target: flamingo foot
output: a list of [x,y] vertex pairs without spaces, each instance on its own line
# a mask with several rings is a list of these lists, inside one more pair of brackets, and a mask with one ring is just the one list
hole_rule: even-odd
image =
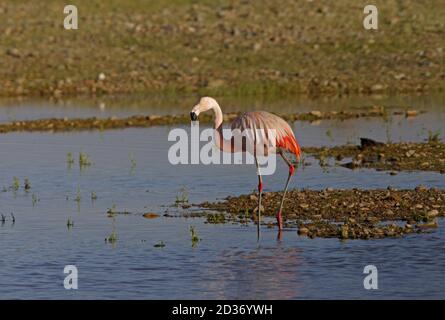
[[279,230],[282,230],[283,228],[283,223],[281,211],[279,211],[276,216],[277,222],[277,223]]

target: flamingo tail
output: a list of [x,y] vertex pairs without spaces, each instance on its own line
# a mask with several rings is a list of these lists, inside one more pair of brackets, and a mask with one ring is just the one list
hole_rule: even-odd
[[289,151],[295,155],[298,161],[300,160],[301,156],[301,149],[296,139],[293,135],[287,135],[279,141],[277,141],[277,146],[283,149],[285,149]]

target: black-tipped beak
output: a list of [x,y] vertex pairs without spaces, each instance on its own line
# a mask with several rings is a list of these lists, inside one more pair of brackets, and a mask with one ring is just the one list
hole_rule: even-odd
[[198,119],[198,117],[195,112],[190,112],[190,117],[192,121],[197,121]]

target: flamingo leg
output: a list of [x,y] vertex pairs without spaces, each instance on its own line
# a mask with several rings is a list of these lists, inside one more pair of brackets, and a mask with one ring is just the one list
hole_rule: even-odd
[[289,172],[288,176],[283,193],[282,199],[281,201],[279,210],[276,217],[277,219],[277,223],[279,230],[282,230],[283,228],[282,214],[282,210],[285,198],[290,180],[295,171],[295,168],[288,158],[282,153],[284,152],[280,152],[280,154],[283,159],[287,164],[289,167]]
[[260,227],[261,209],[261,203],[263,186],[262,179],[258,162],[256,158],[255,159],[257,168],[258,182],[258,194],[259,192],[258,201],[258,206],[257,225],[257,235],[259,241],[260,233]]

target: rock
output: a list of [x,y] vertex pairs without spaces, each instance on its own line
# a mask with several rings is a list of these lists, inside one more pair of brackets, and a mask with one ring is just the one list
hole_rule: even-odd
[[431,222],[420,224],[417,225],[417,228],[422,230],[424,229],[428,229],[437,228],[438,225],[436,221],[433,221]]
[[21,55],[18,49],[14,48],[9,48],[6,50],[6,54],[15,58],[20,58],[21,56]]
[[207,85],[208,88],[216,88],[224,86],[226,84],[225,80],[221,79],[213,79],[215,80],[210,80]]
[[150,213],[152,212],[143,214],[143,217],[149,219],[153,219],[159,217],[159,215],[155,213]]
[[258,197],[255,195],[253,194],[249,196],[249,199],[254,201],[258,201]]
[[305,227],[300,227],[298,230],[298,234],[301,235],[307,235],[309,233],[309,229]]
[[414,189],[418,192],[423,191],[427,191],[427,188],[423,185],[419,185]]
[[415,154],[415,150],[410,150],[405,153],[406,157],[408,157],[408,158],[414,155]]
[[427,217],[430,218],[434,218],[438,216],[439,215],[439,211],[435,209],[432,210],[427,212]]
[[106,75],[104,73],[100,73],[97,78],[97,80],[102,81],[104,81],[106,79]]
[[342,227],[341,225],[341,236],[343,239],[347,239],[349,236],[349,229],[347,225],[343,225]]
[[315,117],[320,118],[322,117],[322,113],[321,111],[313,110],[315,111],[310,111],[309,114]]
[[382,91],[384,89],[384,85],[380,84],[374,84],[373,86],[372,84],[371,91],[375,92]]
[[415,110],[407,110],[405,114],[406,117],[414,117],[418,115],[418,112]]
[[372,139],[366,138],[360,138],[361,147],[362,149],[364,148],[380,146],[384,146],[384,143],[376,141]]
[[303,204],[298,205],[303,209],[308,209],[309,207],[309,205],[307,204],[301,203]]
[[[264,212],[264,207],[262,204],[260,207],[260,211],[263,212]],[[254,213],[258,212],[258,207],[255,207],[254,211],[252,212]]]

